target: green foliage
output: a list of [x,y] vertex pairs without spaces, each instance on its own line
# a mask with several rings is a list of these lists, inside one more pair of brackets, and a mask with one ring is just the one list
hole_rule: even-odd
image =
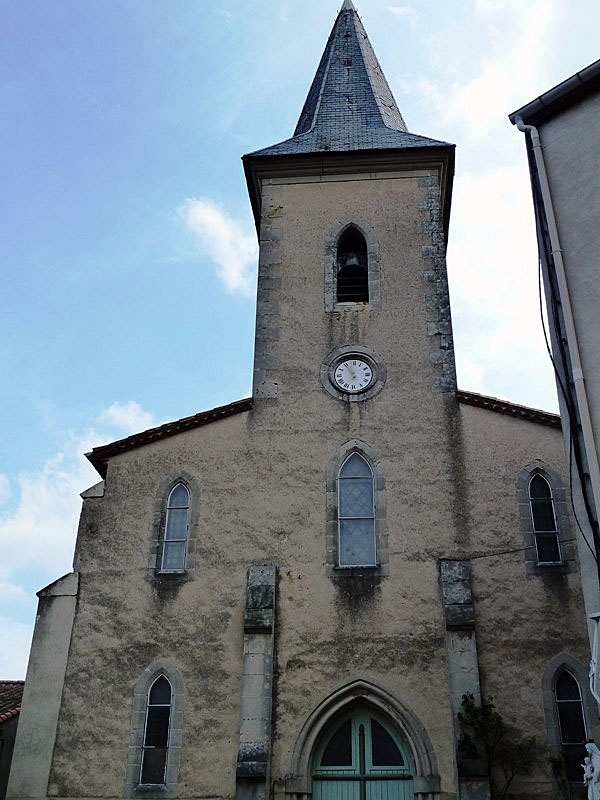
[[459,749],[465,757],[482,759],[487,765],[489,771],[491,800],[504,800],[508,795],[510,786],[515,776],[529,771],[536,743],[535,737],[524,737],[514,728],[508,725],[496,709],[492,698],[483,698],[481,705],[476,704],[473,694],[467,693],[462,697],[462,709],[458,716],[462,731],[459,741]]

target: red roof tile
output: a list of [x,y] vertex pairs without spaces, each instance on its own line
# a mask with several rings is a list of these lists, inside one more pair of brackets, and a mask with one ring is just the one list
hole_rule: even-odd
[[249,411],[252,407],[252,397],[238,401],[168,423],[130,436],[105,445],[94,448],[86,456],[102,477],[105,478],[109,459],[122,453],[219,420],[238,413]]
[[19,715],[24,687],[24,681],[6,680],[0,680],[0,724]]
[[[169,437],[219,420],[235,414],[251,410],[252,406],[252,397],[241,400],[168,423],[95,448],[86,455],[101,476],[105,479],[109,459],[120,454]],[[456,395],[459,402],[510,416],[556,428],[561,428],[560,415],[508,402],[500,399],[466,391],[459,390]]]
[[527,421],[534,422],[556,428],[561,428],[561,420],[559,415],[552,413],[516,404],[496,398],[470,392],[459,390],[457,393],[457,398],[459,402],[521,419]]

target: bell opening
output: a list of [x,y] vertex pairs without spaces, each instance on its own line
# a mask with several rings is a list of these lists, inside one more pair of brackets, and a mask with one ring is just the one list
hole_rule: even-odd
[[365,239],[357,229],[352,226],[345,230],[338,242],[337,255],[337,303],[361,302],[367,303],[369,299],[368,282],[368,257]]

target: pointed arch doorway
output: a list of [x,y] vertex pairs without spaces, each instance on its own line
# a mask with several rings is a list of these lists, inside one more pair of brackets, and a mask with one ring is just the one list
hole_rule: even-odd
[[[401,800],[440,800],[440,781],[435,750],[424,725],[408,706],[386,688],[370,680],[360,678],[340,685],[320,700],[305,719],[297,735],[284,785],[285,800],[317,800],[314,783],[320,783],[321,800],[362,800]],[[377,755],[368,762],[369,747],[366,735],[373,739],[373,727],[365,731],[365,772],[345,772],[349,779],[339,780],[337,794],[322,785],[329,783],[322,757],[329,742],[348,717],[353,718],[355,724],[351,727],[352,769],[360,769],[360,717],[364,712],[377,721],[390,736],[403,757],[406,767],[396,771],[399,764],[383,765]],[[330,778],[341,776],[329,771]],[[375,727],[375,738],[379,731]]]
[[366,707],[360,706],[333,721],[325,730],[316,748],[312,771],[313,800],[414,800],[413,778],[414,773],[408,749],[398,734],[383,717]]

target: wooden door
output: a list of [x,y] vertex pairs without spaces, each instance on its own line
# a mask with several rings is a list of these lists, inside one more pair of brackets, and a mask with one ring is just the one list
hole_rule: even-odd
[[313,769],[313,800],[413,800],[413,771],[407,748],[395,731],[380,717],[367,710],[358,710],[339,719],[326,731],[320,744],[317,748]]

